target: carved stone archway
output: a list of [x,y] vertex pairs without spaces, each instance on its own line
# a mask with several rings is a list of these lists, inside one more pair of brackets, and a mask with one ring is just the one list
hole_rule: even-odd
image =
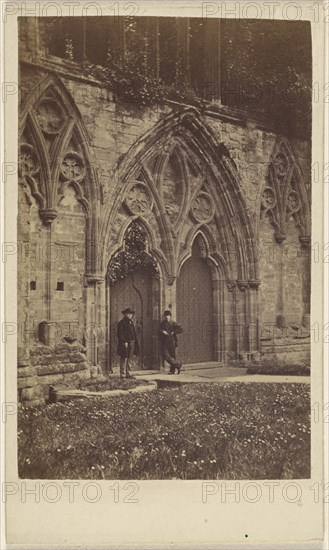
[[[47,76],[36,83],[21,109],[20,127],[19,181],[20,195],[26,195],[28,203],[35,200],[38,214],[35,221],[41,224],[39,232],[41,246],[48,251],[46,256],[38,266],[39,276],[38,292],[42,292],[43,309],[38,308],[36,320],[43,329],[36,336],[49,346],[72,336],[65,331],[71,332],[70,323],[77,325],[77,338],[82,345],[86,337],[88,341],[87,353],[90,364],[96,364],[97,337],[96,332],[90,329],[86,336],[86,327],[92,327],[97,317],[95,297],[98,293],[98,284],[102,279],[96,270],[100,195],[98,182],[94,169],[95,164],[88,134],[79,112],[70,94],[60,79],[55,76]],[[56,290],[61,289],[66,293],[73,284],[70,280],[70,266],[77,262],[76,251],[79,247],[79,270],[77,276],[80,300],[85,300],[85,316],[81,307],[73,309],[71,322],[68,305],[64,320],[58,319],[62,309],[57,299],[63,300],[63,295],[56,294]],[[74,236],[67,225],[68,219],[76,232],[80,229],[80,233]],[[54,251],[60,255],[60,272]],[[30,242],[31,234],[27,234],[27,241]],[[27,320],[27,330],[32,331]],[[73,219],[77,219],[77,224],[73,224]],[[67,303],[71,300],[67,294]],[[66,273],[64,281],[62,272]]]
[[[140,218],[147,228],[150,235],[150,250],[157,259],[161,273],[161,308],[171,308],[175,317],[177,300],[176,280],[181,266],[191,254],[193,242],[198,231],[202,232],[209,250],[208,259],[222,273],[217,284],[223,305],[220,314],[225,310],[230,322],[232,335],[215,336],[222,339],[220,347],[227,356],[222,358],[238,359],[240,352],[251,356],[258,347],[257,329],[258,325],[258,267],[253,226],[242,194],[240,178],[234,163],[224,145],[220,143],[196,108],[173,113],[159,123],[133,146],[119,164],[117,178],[118,183],[105,207],[105,213],[100,233],[103,245],[102,260],[99,270],[104,272],[111,256],[121,245],[124,232],[132,219]],[[216,342],[217,360],[219,346]]]

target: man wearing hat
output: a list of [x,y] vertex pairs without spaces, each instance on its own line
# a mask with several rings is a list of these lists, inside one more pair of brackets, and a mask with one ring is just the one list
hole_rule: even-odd
[[138,356],[140,351],[139,349],[139,345],[136,334],[135,326],[132,320],[133,314],[135,313],[134,309],[128,307],[121,312],[124,316],[122,320],[119,321],[117,330],[118,344],[117,352],[120,357],[120,378],[134,378],[131,373],[132,360],[134,355]]
[[177,334],[182,333],[183,331],[182,327],[176,323],[171,319],[171,311],[167,309],[164,313],[164,318],[161,322],[159,331],[160,337],[161,350],[163,361],[169,362],[170,368],[169,374],[174,374],[176,368],[179,375],[182,367],[182,363],[178,362],[176,358],[176,348],[178,344],[177,339]]

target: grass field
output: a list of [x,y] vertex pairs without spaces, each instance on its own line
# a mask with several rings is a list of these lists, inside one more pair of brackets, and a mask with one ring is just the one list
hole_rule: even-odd
[[18,420],[18,452],[19,472],[20,478],[60,479],[294,479],[310,477],[310,387],[305,384],[270,384],[238,383],[214,384],[195,384],[173,389],[164,389],[142,394],[90,398],[34,408],[20,408]]

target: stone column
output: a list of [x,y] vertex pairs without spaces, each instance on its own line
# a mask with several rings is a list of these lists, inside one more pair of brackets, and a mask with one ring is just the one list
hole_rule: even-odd
[[85,331],[87,360],[95,367],[98,363],[98,333],[100,328],[99,323],[100,316],[99,311],[100,302],[99,295],[100,295],[99,288],[100,284],[104,281],[104,276],[97,274],[88,274],[86,278],[87,279],[86,300],[86,324]]
[[18,260],[17,283],[17,319],[18,323],[17,340],[17,357],[18,367],[26,367],[29,363],[29,344],[27,336],[27,332],[29,328],[29,293],[30,271],[30,265],[28,251],[30,247],[29,221],[31,203],[27,199],[21,183],[18,190],[19,210],[21,215],[17,217],[18,233]]
[[106,363],[107,359],[107,349],[108,329],[107,322],[106,299],[107,292],[106,289],[106,285],[105,281],[99,281],[98,286],[97,324],[98,326],[98,348],[97,355],[98,363],[104,371],[107,371],[108,367]]
[[249,281],[249,286],[248,290],[249,298],[249,311],[248,315],[249,319],[249,328],[248,333],[249,347],[250,359],[254,360],[259,358],[260,346],[259,321],[258,289],[259,291],[260,280],[253,279]]
[[162,318],[163,312],[166,309],[170,309],[172,313],[172,318],[176,319],[177,310],[176,295],[177,281],[176,277],[171,276],[167,276],[163,281],[163,302],[160,306],[160,318]]
[[284,296],[283,273],[283,243],[286,238],[285,234],[275,233],[275,238],[276,242],[280,245],[279,250],[280,257],[279,260],[279,274],[278,272],[279,280],[279,292],[277,306],[277,317],[276,322],[278,328],[285,328],[286,322],[284,311]]
[[226,300],[224,295],[225,324],[223,331],[225,336],[224,353],[225,354],[223,358],[224,362],[236,361],[239,353],[239,337],[238,333],[239,329],[238,325],[237,302],[237,287],[235,281],[230,280],[226,282],[228,294],[226,292],[226,298],[230,297],[230,300]]
[[249,320],[248,287],[248,281],[242,280],[238,280],[237,283],[238,289],[239,291],[237,303],[238,337],[238,342],[237,359],[241,359],[241,357],[245,357],[245,354],[249,352],[249,341],[248,336],[249,324]]
[[223,283],[218,279],[213,279],[212,283],[213,285],[213,320],[212,318],[213,326],[214,355],[214,360],[222,362],[223,360],[223,349],[224,345],[223,330],[223,308],[221,307],[222,299],[222,291]]
[[53,261],[53,253],[52,249],[53,245],[52,228],[52,224],[58,214],[57,210],[53,208],[48,208],[39,211],[39,213],[45,227],[46,232],[45,245],[46,252],[44,254],[45,265],[44,263],[45,283],[44,294],[45,308],[44,321],[41,322],[39,326],[39,339],[46,345],[50,347],[55,344],[56,336],[56,324],[53,320],[53,313],[52,309],[53,305],[52,301],[53,297],[54,283],[52,271]]
[[302,324],[305,328],[310,329],[310,309],[311,287],[311,240],[310,236],[301,236],[300,240],[302,248],[302,274],[303,288],[302,292],[303,298],[303,315]]

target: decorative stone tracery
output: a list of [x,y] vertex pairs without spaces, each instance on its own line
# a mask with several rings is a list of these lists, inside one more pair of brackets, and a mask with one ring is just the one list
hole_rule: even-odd
[[84,161],[81,155],[73,151],[70,151],[65,155],[61,164],[61,174],[65,180],[70,181],[74,181],[79,182],[83,180],[86,174],[86,169]]
[[310,207],[305,184],[302,178],[300,169],[291,147],[287,140],[282,139],[276,145],[269,167],[267,177],[267,183],[261,195],[261,219],[268,216],[275,230],[275,239],[280,243],[284,241],[286,237],[286,227],[288,222],[293,219],[302,239],[306,236],[310,236]]
[[136,182],[131,185],[130,189],[128,189],[126,197],[124,201],[127,207],[129,212],[134,215],[140,215],[148,213],[152,210],[153,202],[151,195],[146,185],[140,182]]
[[191,214],[193,219],[198,223],[207,223],[211,221],[214,215],[214,204],[209,195],[203,192],[198,194],[194,199],[191,206]]
[[52,135],[57,134],[62,130],[65,120],[63,111],[58,101],[51,97],[45,97],[41,99],[35,108],[35,115],[40,127],[44,133]]
[[22,143],[20,148],[19,167],[19,175],[23,178],[27,176],[35,176],[39,172],[40,168],[38,157],[36,152],[33,146],[26,143]]

